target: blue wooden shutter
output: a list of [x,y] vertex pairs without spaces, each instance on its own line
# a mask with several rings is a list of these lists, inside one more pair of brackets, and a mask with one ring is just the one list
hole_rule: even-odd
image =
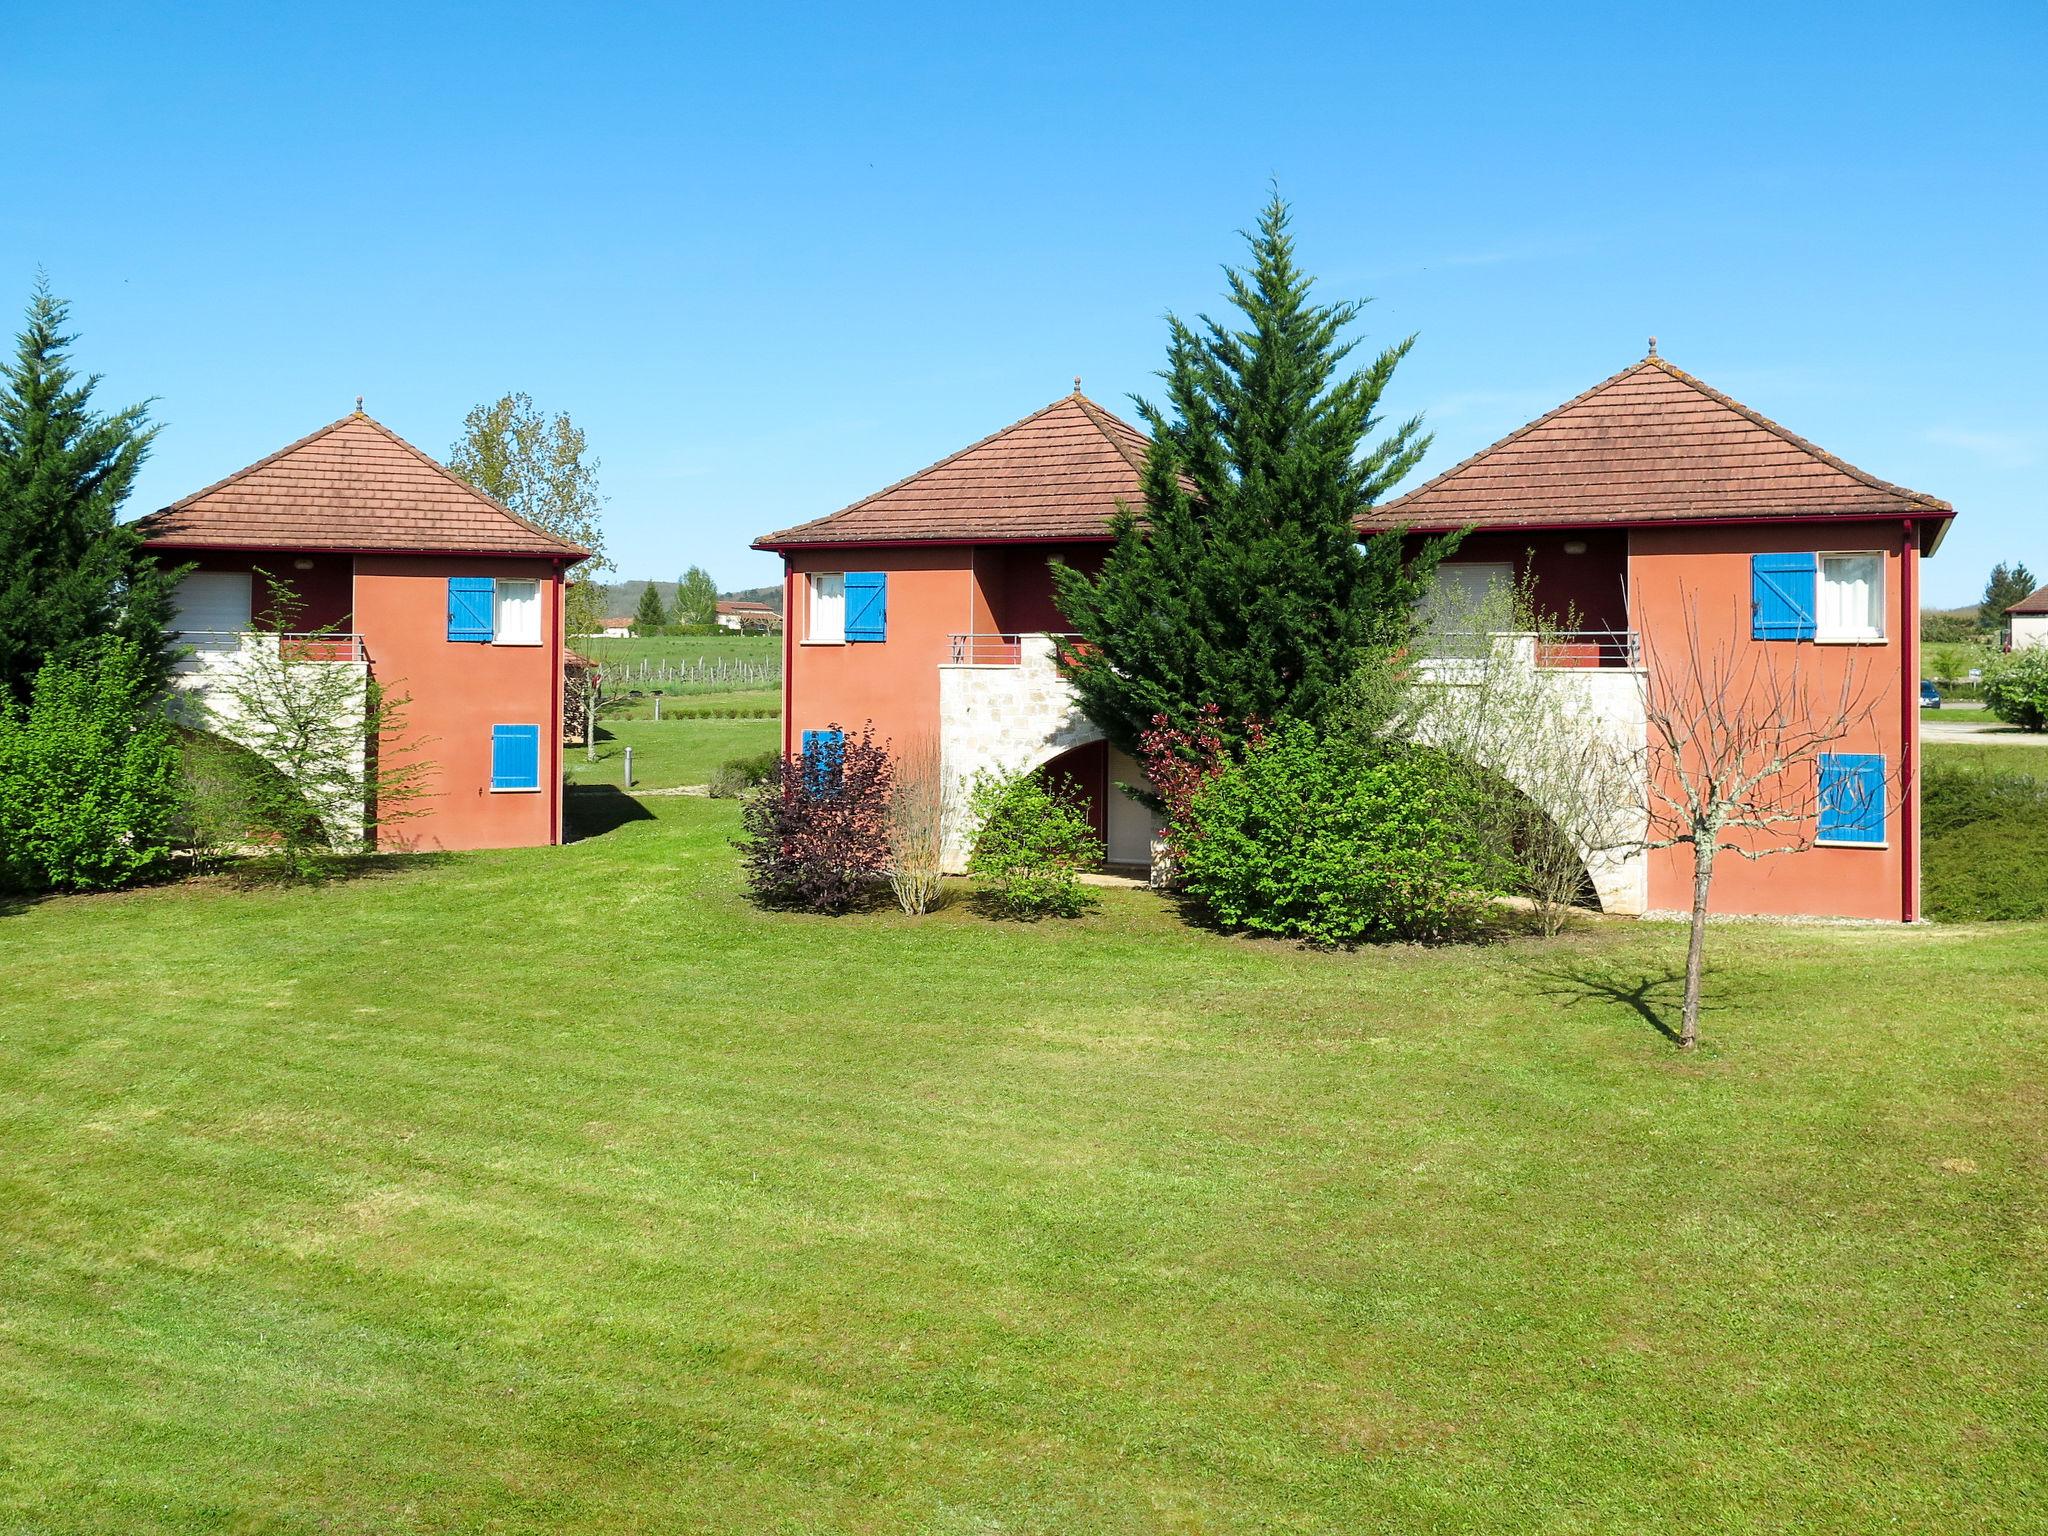
[[1753,554],[1751,561],[1752,587],[1752,638],[1760,640],[1812,640],[1815,634],[1817,556],[1812,552]]
[[887,574],[883,572],[849,572],[844,575],[845,615],[844,639],[848,642],[883,642],[886,638]]
[[828,796],[836,792],[844,762],[844,732],[836,729],[808,730],[802,733],[802,756],[805,787],[815,796]]
[[1820,755],[1819,764],[1819,794],[1820,808],[1818,838],[1821,842],[1873,844],[1885,841],[1885,758],[1880,754],[1844,753]]
[[452,577],[448,581],[448,608],[447,639],[451,642],[490,643],[494,638],[494,578]]
[[540,726],[524,724],[499,724],[492,727],[491,788],[495,790],[539,789]]

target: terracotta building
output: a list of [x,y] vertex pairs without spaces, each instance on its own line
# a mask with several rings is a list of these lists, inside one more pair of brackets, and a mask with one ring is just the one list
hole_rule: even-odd
[[[410,847],[456,849],[557,843],[562,833],[561,731],[565,575],[588,552],[515,516],[360,410],[143,519],[147,545],[167,564],[192,564],[177,593],[181,689],[202,700],[219,699],[225,677],[257,648],[295,643],[295,654],[354,671],[409,699],[404,724],[429,766],[421,814],[403,822],[395,836]],[[270,601],[273,580],[287,588],[295,611],[280,615]],[[290,642],[279,631],[286,626],[311,641]]]
[[[1918,913],[1918,562],[1936,549],[1954,509],[1856,469],[1652,355],[1376,511],[1360,530],[1470,531],[1438,581],[1455,592],[1526,578],[1540,608],[1572,616],[1573,635],[1527,660],[1570,694],[1587,726],[1642,744],[1646,669],[1682,651],[1688,612],[1714,644],[1764,647],[1823,686],[1852,667],[1886,698],[1865,739],[1841,742],[1815,771],[1888,787],[1874,816],[1819,812],[1811,849],[1761,861],[1722,860],[1713,897],[1719,911],[1913,919]],[[1088,790],[1113,863],[1143,863],[1153,828],[1148,814],[1114,785],[1140,782],[1136,765],[1112,752],[1078,709],[1053,657],[1061,630],[1046,562],[1055,554],[1085,569],[1100,560],[1115,503],[1139,504],[1145,435],[1076,392],[920,472],[829,516],[757,539],[785,563],[785,751],[798,752],[820,732],[872,722],[895,743],[935,739],[951,772],[1055,764]],[[1587,856],[1588,874],[1605,909],[1630,913],[1688,905],[1686,849]]]

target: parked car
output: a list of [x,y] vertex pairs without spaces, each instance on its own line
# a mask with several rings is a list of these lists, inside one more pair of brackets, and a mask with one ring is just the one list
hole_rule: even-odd
[[1943,698],[1932,680],[1923,679],[1920,688],[1920,707],[1925,708],[1940,708]]

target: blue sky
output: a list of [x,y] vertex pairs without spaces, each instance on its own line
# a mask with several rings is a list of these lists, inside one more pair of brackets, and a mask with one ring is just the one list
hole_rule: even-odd
[[2048,562],[2048,109],[2039,87],[2048,5],[1971,6],[1099,6],[827,8],[516,6],[43,7],[9,19],[0,72],[15,137],[0,166],[0,305],[25,295],[38,265],[74,304],[82,363],[105,374],[108,403],[155,395],[164,430],[135,507],[160,505],[344,413],[354,400],[432,453],[445,454],[469,405],[514,388],[575,416],[602,459],[609,535],[622,575],[666,578],[701,562],[728,588],[772,579],[777,563],[746,548],[753,534],[826,512],[1048,402],[1080,374],[1090,395],[1120,410],[1160,364],[1164,312],[1208,309],[1271,177],[1294,203],[1303,258],[1331,297],[1370,296],[1368,340],[1420,333],[1388,406],[1427,414],[1439,469],[1640,356],[1651,333],[1675,362],[1874,473],[1953,500],[1962,516],[1927,578],[1932,602],[1973,601],[1994,558]]

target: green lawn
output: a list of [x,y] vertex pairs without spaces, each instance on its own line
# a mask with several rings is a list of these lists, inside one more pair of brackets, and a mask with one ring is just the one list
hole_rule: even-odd
[[1506,1532],[2039,1531],[2048,1505],[2048,1017],[2038,1005],[2048,929],[1717,928],[1705,1049],[1680,1058],[1646,1015],[1668,1021],[1681,929],[1612,923],[1560,942],[1326,956],[1183,928],[1150,893],[1114,891],[1082,922],[1000,925],[966,911],[829,920],[753,912],[734,890],[731,803],[673,799],[573,847],[456,856],[317,891],[184,888],[39,904],[0,922],[0,1528],[41,1532]]
[[1975,705],[1945,706],[1939,708],[1923,709],[1920,714],[1921,720],[1948,723],[1996,723],[1997,717],[1987,708]]
[[2034,777],[2048,779],[2048,744],[2002,743],[1981,746],[1961,743],[1926,743],[1923,748],[1924,759],[1929,766],[1951,766],[2027,774]]
[[633,747],[635,788],[652,789],[706,784],[717,767],[735,757],[774,750],[780,742],[780,722],[771,720],[666,719],[658,723],[648,719],[628,719],[599,724],[598,762],[588,761],[583,747],[565,747],[564,760],[570,783],[623,785],[623,748]]

